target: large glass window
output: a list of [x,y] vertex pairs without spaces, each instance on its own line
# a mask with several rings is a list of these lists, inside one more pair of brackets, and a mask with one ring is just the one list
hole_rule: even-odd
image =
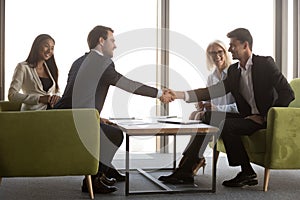
[[[54,0],[50,1],[42,0],[6,0],[6,14],[5,41],[6,45],[5,54],[5,96],[7,99],[7,93],[15,67],[20,62],[24,61],[28,56],[33,40],[38,34],[45,33],[49,34],[56,40],[55,50],[54,54],[59,68],[59,83],[62,93],[65,87],[68,73],[72,63],[80,56],[89,51],[87,43],[87,35],[92,28],[97,25],[103,25],[111,27],[114,31],[117,46],[114,59],[117,70],[126,76],[140,82],[156,87],[156,74],[155,70],[156,58],[156,32],[152,31],[156,28],[156,12],[157,2],[152,0],[109,0],[80,0],[68,1]],[[113,87],[111,87],[102,112],[101,117],[107,118],[109,117],[129,115],[134,117],[155,115],[155,109],[156,99],[131,95]],[[149,145],[136,145],[134,151],[155,151],[155,138],[152,138]],[[147,40],[147,45],[142,42]]]
[[[56,0],[49,1],[43,0],[6,0],[6,21],[5,78],[6,96],[14,69],[18,62],[24,61],[28,55],[33,40],[39,33],[48,33],[56,40],[55,55],[60,73],[59,82],[62,93],[65,86],[68,72],[73,61],[88,51],[86,39],[89,31],[96,25],[104,25],[112,27],[115,31],[117,48],[115,52],[114,60],[118,71],[130,78],[156,87],[156,76],[155,68],[156,60],[156,31],[156,15],[157,1],[151,0],[109,0],[75,0],[71,2]],[[190,0],[170,0],[170,82],[169,87],[176,90],[186,90],[205,86],[207,76],[210,72],[206,70],[205,51],[206,47],[212,40],[219,39],[228,44],[229,41],[225,34],[238,27],[248,28],[252,34],[254,39],[253,50],[254,54],[274,56],[274,12],[273,0],[254,0],[250,2],[246,0],[212,0],[208,1]],[[112,87],[109,92],[104,108],[101,114],[102,117],[122,117],[126,115],[133,117],[155,116],[156,99],[132,95]],[[170,114],[185,118],[195,109],[193,104],[187,104],[182,101],[176,101],[170,104]],[[137,151],[155,151],[155,139],[151,139],[150,143],[141,143],[135,147]]]
[[[178,45],[186,51],[170,53],[170,87],[179,90],[186,90],[205,86],[207,76],[210,72],[206,69],[205,52],[207,45],[214,40],[222,40],[225,44],[229,44],[229,40],[226,36],[228,32],[236,28],[243,27],[248,29],[251,33],[253,37],[253,54],[274,56],[274,36],[273,31],[274,27],[273,0],[264,0],[266,1],[254,0],[250,2],[247,0],[212,0],[208,1],[190,0],[183,1],[179,0],[172,0],[170,3],[170,50],[178,50]],[[170,113],[178,116],[188,117],[189,113],[195,108],[191,104],[191,109],[180,109],[178,104],[170,104]],[[177,79],[178,74],[185,80],[186,84],[181,83]],[[181,37],[177,36],[181,33]]]
[[[245,0],[211,0],[207,1],[191,0],[182,1],[180,0],[172,0],[170,3],[170,49],[171,51],[169,59],[170,67],[170,88],[177,90],[188,90],[206,86],[206,78],[210,72],[206,67],[205,51],[208,44],[217,39],[223,41],[228,47],[229,40],[226,36],[228,32],[236,28],[243,27],[248,29],[251,33],[253,37],[253,54],[274,56],[274,11],[273,0],[264,0],[266,1],[256,0],[251,1]],[[188,118],[191,112],[195,110],[194,104],[187,104],[182,101],[178,101],[170,104],[170,115],[176,115],[184,118]]]

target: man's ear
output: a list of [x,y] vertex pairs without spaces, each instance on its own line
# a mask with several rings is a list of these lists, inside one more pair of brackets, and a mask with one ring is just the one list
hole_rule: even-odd
[[248,46],[250,49],[249,44],[246,40],[243,44],[243,48],[246,49]]
[[103,46],[104,42],[105,41],[103,37],[101,37],[100,36],[99,41],[100,46]]

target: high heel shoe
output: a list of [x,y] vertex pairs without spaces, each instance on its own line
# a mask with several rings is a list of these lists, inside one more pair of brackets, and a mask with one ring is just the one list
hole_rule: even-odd
[[203,175],[205,170],[206,165],[206,161],[204,157],[202,159],[201,157],[193,167],[192,169],[194,177],[195,176],[196,176],[198,171],[202,166],[203,168]]

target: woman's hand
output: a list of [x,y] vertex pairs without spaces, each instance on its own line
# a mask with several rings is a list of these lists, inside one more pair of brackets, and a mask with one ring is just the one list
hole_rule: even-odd
[[49,95],[43,95],[45,96],[40,96],[39,101],[39,103],[48,104],[50,102],[51,96]]
[[49,95],[43,95],[45,96],[40,96],[39,101],[39,103],[48,104],[53,108],[56,103],[58,102],[61,97],[56,95],[51,96]]
[[52,95],[54,96],[51,96],[50,101],[48,102],[51,107],[53,108],[55,104],[59,101],[61,97],[56,95]]
[[204,105],[204,109],[207,111],[216,111],[217,109],[217,107],[213,104],[210,102],[205,102]]
[[195,104],[195,109],[196,107],[197,111],[203,111],[204,109],[204,105],[202,101],[199,102]]

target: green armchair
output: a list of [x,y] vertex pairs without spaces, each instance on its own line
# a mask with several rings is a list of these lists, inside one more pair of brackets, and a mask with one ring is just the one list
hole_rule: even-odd
[[[270,169],[300,169],[300,161],[299,157],[300,153],[300,86],[300,78],[291,81],[290,85],[293,89],[295,94],[295,100],[290,103],[289,107],[273,107],[269,110],[267,118],[267,128],[256,132],[250,136],[243,136],[243,141],[251,162],[265,168],[263,190],[267,192],[270,174]],[[217,143],[217,151],[226,153],[222,140],[220,138]]]
[[85,175],[86,177],[91,199],[94,199],[91,182],[91,175],[97,174],[99,160],[100,134],[100,130],[99,115],[97,109],[72,109],[58,110],[36,111],[27,111],[19,112],[20,104],[8,102],[0,102],[0,184],[3,177],[32,177],[55,176]]

